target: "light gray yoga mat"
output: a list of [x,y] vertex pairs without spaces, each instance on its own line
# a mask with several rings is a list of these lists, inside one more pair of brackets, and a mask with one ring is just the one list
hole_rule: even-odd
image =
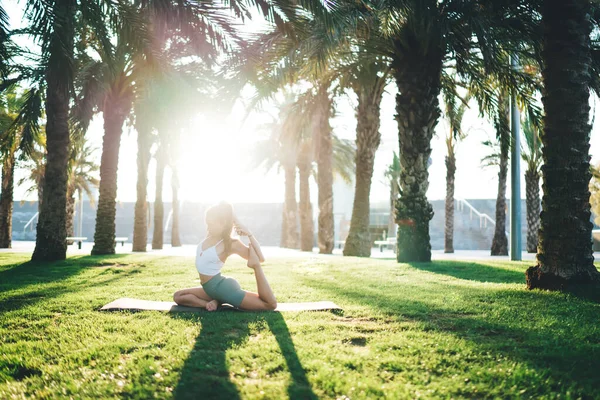
[[[120,298],[105,305],[99,310],[104,311],[133,310],[135,311],[150,310],[173,312],[200,312],[207,311],[201,308],[180,306],[173,302],[153,301],[128,298]],[[308,311],[331,310],[341,310],[341,307],[330,301],[320,301],[316,302],[286,303],[279,303],[276,312],[293,311]],[[224,304],[218,310],[239,310],[230,305]]]

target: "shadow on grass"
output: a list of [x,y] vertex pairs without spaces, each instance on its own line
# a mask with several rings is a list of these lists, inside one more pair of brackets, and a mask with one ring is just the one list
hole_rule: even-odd
[[[76,284],[64,284],[65,281],[79,274],[85,269],[90,267],[103,266],[107,267],[113,264],[115,260],[125,257],[125,255],[110,255],[108,256],[86,256],[72,257],[63,261],[48,263],[38,263],[30,261],[12,265],[0,272],[0,311],[4,312],[13,311],[32,305],[45,299],[56,297],[68,292],[79,291],[85,288],[106,284],[126,277],[140,271],[132,270],[95,282],[90,283],[83,281]],[[17,292],[12,294],[6,292]]]
[[[334,296],[341,296],[350,302],[378,309],[400,321],[412,321],[418,323],[416,330],[445,332],[473,343],[479,352],[511,357],[536,369],[541,377],[550,376],[550,380],[536,384],[548,387],[555,393],[570,393],[575,397],[589,397],[596,392],[600,362],[597,349],[600,342],[600,331],[594,328],[597,320],[598,305],[569,299],[563,295],[552,296],[536,291],[490,290],[447,284],[442,285],[449,291],[464,291],[460,294],[472,302],[472,307],[445,308],[420,300],[439,297],[440,284],[428,289],[420,287],[415,291],[382,292],[377,285],[377,281],[362,281],[360,289],[341,282],[325,282],[307,277],[302,280],[308,285],[322,290]],[[488,314],[502,313],[503,317],[490,320]],[[485,305],[488,310],[481,310],[478,304]],[[419,291],[419,299],[410,298]]]
[[174,314],[173,317],[201,322],[201,330],[194,346],[182,369],[179,381],[174,393],[175,399],[240,399],[241,395],[230,378],[231,372],[227,365],[226,354],[227,350],[242,344],[246,341],[249,335],[249,324],[266,323],[269,329],[274,335],[291,376],[291,382],[288,388],[288,398],[309,399],[317,399],[306,376],[305,371],[297,355],[295,347],[286,323],[281,313],[268,312],[260,313],[218,312],[210,313],[195,315]]
[[480,262],[435,261],[428,263],[407,263],[413,268],[438,274],[446,275],[461,279],[483,282],[500,283],[521,283],[525,284],[525,277],[524,272],[516,271],[504,268],[497,265]]

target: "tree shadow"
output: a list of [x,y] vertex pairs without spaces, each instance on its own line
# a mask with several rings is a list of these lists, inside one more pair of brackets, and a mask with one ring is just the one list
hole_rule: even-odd
[[[85,288],[107,284],[127,277],[140,271],[136,269],[129,270],[112,276],[108,276],[98,282],[79,282],[75,285],[68,285],[63,282],[75,276],[87,268],[94,267],[108,267],[115,264],[115,261],[127,255],[111,255],[109,256],[86,256],[72,257],[66,260],[52,263],[40,263],[29,261],[8,266],[0,272],[0,299],[0,311],[5,312],[15,311],[35,304],[46,299],[56,297],[68,292],[79,291]],[[97,276],[102,276],[106,273],[102,273]],[[14,294],[7,293],[12,291]]]
[[[597,372],[600,368],[597,346],[600,341],[600,331],[595,329],[585,330],[582,321],[597,321],[597,304],[569,300],[563,296],[550,296],[539,291],[489,290],[470,287],[466,289],[458,285],[440,284],[431,289],[434,298],[439,286],[443,286],[448,290],[464,290],[463,295],[474,301],[494,307],[502,306],[511,317],[491,322],[484,312],[472,311],[461,308],[441,307],[422,301],[414,300],[402,292],[387,294],[377,288],[377,282],[365,282],[360,291],[338,282],[323,282],[307,277],[302,280],[307,284],[338,296],[342,296],[352,302],[378,309],[400,321],[412,321],[420,323],[425,331],[438,331],[450,334],[473,343],[479,352],[504,355],[529,365],[539,371],[552,377],[546,384],[555,392],[575,392],[586,397],[594,393],[598,382]],[[538,316],[530,311],[537,310]]]
[[180,378],[174,393],[175,399],[240,399],[241,396],[236,386],[230,379],[231,372],[227,364],[226,354],[227,350],[244,343],[249,337],[249,325],[259,323],[266,323],[269,329],[274,335],[291,375],[291,381],[288,387],[288,394],[290,398],[306,399],[317,399],[306,376],[305,371],[297,355],[295,347],[288,328],[281,313],[269,312],[250,312],[246,313],[234,312],[209,312],[192,315],[188,314],[173,314],[172,317],[200,322],[201,326],[200,334],[197,338],[193,348],[185,362],[180,374]]
[[435,261],[428,263],[407,263],[413,268],[438,274],[446,275],[461,279],[481,282],[500,283],[520,283],[525,284],[525,278],[524,271],[522,272],[504,268],[498,265],[481,262],[467,262],[445,261]]
[[126,254],[114,254],[116,255],[96,256],[74,256],[62,261],[44,263],[29,261],[14,264],[4,265],[5,269],[0,271],[0,291],[20,289],[31,284],[49,283],[66,279],[77,274],[82,270],[89,267],[109,265],[110,261],[119,259],[129,256]]

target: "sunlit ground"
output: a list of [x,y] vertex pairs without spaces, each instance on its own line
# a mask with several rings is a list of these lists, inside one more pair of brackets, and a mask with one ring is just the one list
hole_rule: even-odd
[[[30,255],[0,253],[0,398],[79,398],[304,399],[525,398],[592,398],[597,397],[600,331],[597,321],[600,305],[585,297],[526,290],[523,272],[529,263],[438,261],[426,264],[399,264],[394,261],[316,255],[272,258],[264,266],[279,301],[333,300],[343,308],[343,312],[257,313],[165,314],[157,312],[98,312],[98,307],[123,296],[169,301],[175,289],[198,284],[192,258],[167,255],[120,255],[105,257],[73,257],[64,262],[39,265],[25,262]],[[225,267],[246,289],[255,287],[253,275],[239,259]]]

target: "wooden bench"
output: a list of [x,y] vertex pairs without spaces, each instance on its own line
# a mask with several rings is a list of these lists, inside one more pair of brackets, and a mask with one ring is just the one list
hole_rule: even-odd
[[72,242],[77,243],[78,247],[78,249],[81,249],[82,247],[82,242],[88,239],[86,238],[88,237],[68,237],[65,239],[69,242]]
[[393,248],[395,248],[396,244],[396,238],[394,237],[390,237],[385,240],[375,241],[375,246],[376,244],[379,248],[380,252],[383,252],[383,248],[386,247],[390,246]]
[[116,237],[115,239],[115,243],[121,243],[122,246],[124,246],[124,243],[128,241],[128,237]]

